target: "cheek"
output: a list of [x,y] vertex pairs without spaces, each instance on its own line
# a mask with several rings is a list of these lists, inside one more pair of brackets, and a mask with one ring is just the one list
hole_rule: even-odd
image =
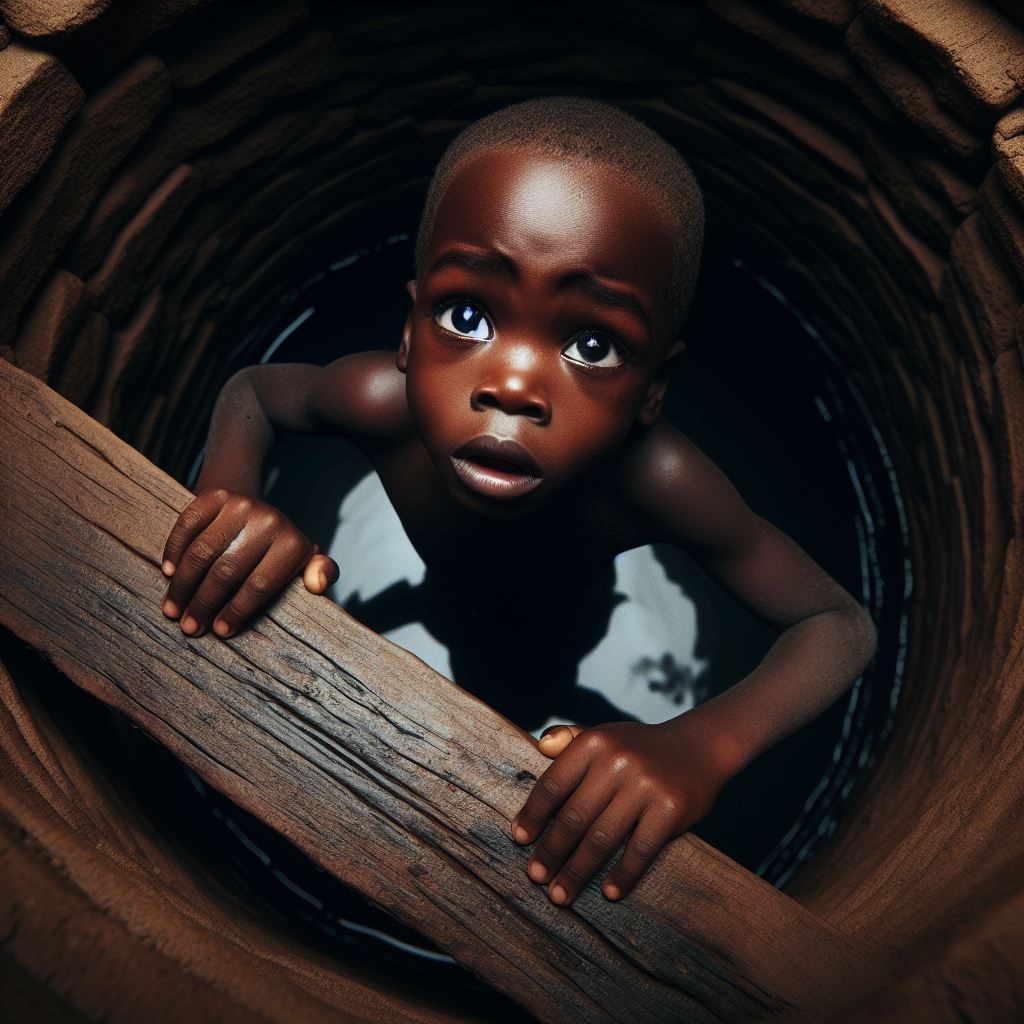
[[456,369],[449,366],[444,366],[432,361],[417,362],[411,354],[406,377],[406,396],[410,411],[420,433],[431,438],[445,439],[450,434],[457,432],[459,413],[464,408],[469,410],[469,401],[461,398],[462,383]]

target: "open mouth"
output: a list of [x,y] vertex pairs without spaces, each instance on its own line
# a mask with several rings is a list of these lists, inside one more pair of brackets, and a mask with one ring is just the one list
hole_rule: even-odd
[[486,497],[501,499],[517,498],[531,491],[542,482],[542,474],[536,462],[525,448],[513,441],[499,439],[489,435],[484,435],[471,441],[457,450],[451,457],[452,464],[461,481],[471,490]]

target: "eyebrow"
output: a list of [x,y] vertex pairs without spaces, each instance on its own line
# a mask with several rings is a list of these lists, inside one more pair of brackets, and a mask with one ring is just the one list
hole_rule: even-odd
[[496,251],[478,252],[462,249],[453,249],[442,253],[429,269],[428,274],[432,274],[445,266],[454,265],[463,267],[470,270],[492,273],[502,273],[514,278],[518,278],[518,268],[510,258]]
[[642,322],[649,332],[653,334],[653,326],[651,318],[643,304],[631,294],[611,288],[601,283],[588,271],[576,271],[564,276],[559,286],[572,285],[586,291],[607,305],[623,309]]
[[[622,309],[631,314],[644,325],[648,332],[653,333],[653,324],[649,313],[642,303],[632,294],[608,287],[600,282],[590,271],[581,269],[569,272],[560,279],[557,288],[576,287],[587,292],[606,305]],[[451,249],[441,254],[430,267],[428,276],[449,265],[459,266],[472,271],[501,274],[516,279],[519,275],[517,266],[511,258],[500,252],[491,250],[483,252],[460,249]]]

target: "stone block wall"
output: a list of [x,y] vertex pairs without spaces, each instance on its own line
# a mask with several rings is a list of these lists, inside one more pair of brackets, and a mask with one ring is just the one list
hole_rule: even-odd
[[[611,98],[648,121],[690,159],[705,190],[716,238],[777,285],[835,350],[851,385],[873,409],[908,509],[915,584],[903,704],[890,745],[837,837],[792,883],[790,893],[855,940],[887,951],[906,979],[902,990],[877,996],[884,1020],[951,1019],[958,998],[969,1020],[984,1020],[990,991],[1022,1000],[1024,816],[1020,812],[1024,654],[1024,16],[1011,0],[712,0],[679,5],[639,0],[611,14],[516,7],[491,0],[428,7],[389,3],[363,14],[322,0],[0,0],[0,353],[42,378],[172,472],[183,473],[221,383],[249,357],[255,332],[288,293],[339,251],[414,226],[425,182],[446,141],[468,121],[509,101],[557,91]],[[38,987],[91,1017],[87,982],[64,974]],[[33,979],[50,977],[44,948],[15,940],[7,953]],[[29,779],[29,758],[15,741],[33,720],[2,733],[9,759]],[[43,862],[31,861],[40,903],[50,907],[57,883]],[[194,969],[172,958],[168,970],[199,1005]],[[55,849],[72,849],[85,827],[66,823]],[[293,979],[303,971],[278,959],[273,969]]]

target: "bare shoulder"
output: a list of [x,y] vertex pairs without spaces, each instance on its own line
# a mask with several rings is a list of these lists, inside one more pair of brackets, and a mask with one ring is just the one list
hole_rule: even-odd
[[248,367],[231,380],[233,385],[252,389],[272,424],[295,431],[343,435],[358,443],[388,442],[401,439],[411,434],[412,426],[406,402],[404,376],[396,369],[394,352],[373,351],[354,354],[336,360],[325,366],[299,363],[280,363]]
[[340,431],[356,440],[398,440],[410,434],[413,428],[406,399],[405,376],[396,368],[394,351],[371,351],[343,357],[325,366],[317,376],[310,393],[310,412],[321,429]]
[[658,421],[643,437],[630,447],[623,460],[619,478],[620,493],[634,515],[644,523],[644,531],[654,541],[669,541],[698,551],[736,545],[745,533],[755,528],[758,520],[723,471],[690,439],[666,422]]

